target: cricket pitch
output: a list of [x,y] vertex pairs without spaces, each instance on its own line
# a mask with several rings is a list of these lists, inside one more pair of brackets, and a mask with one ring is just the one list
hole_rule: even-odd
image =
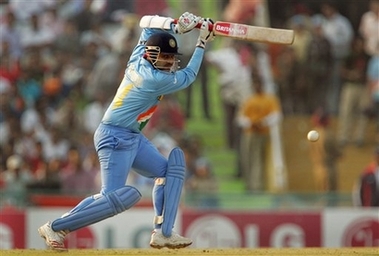
[[248,255],[252,256],[257,255],[271,255],[276,256],[289,255],[306,256],[315,255],[347,256],[351,255],[358,256],[379,256],[379,247],[364,248],[266,248],[250,249],[244,248],[226,249],[214,249],[210,248],[200,249],[183,249],[175,250],[163,249],[159,250],[155,249],[71,249],[67,252],[63,252],[61,253],[50,250],[24,249],[6,250],[0,250],[0,256],[12,256],[16,255],[25,256],[58,255],[93,256],[95,255],[100,256],[125,255],[136,255],[140,256],[147,255],[181,255],[179,256],[196,255],[208,256],[217,255],[230,255],[228,256],[236,255]]

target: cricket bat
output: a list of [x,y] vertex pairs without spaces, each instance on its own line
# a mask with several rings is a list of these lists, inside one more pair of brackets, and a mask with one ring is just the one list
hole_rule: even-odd
[[[294,30],[264,27],[254,26],[243,24],[234,23],[221,21],[218,21],[208,28],[213,31],[216,36],[230,37],[235,39],[256,42],[264,43],[277,44],[289,45],[293,43],[294,39]],[[169,29],[172,21],[172,18],[148,15],[146,15],[141,18],[140,23],[140,27],[143,28],[147,27],[154,28],[162,28]],[[178,23],[178,19],[174,19],[174,23]],[[201,24],[197,24],[197,28],[201,28]]]
[[[281,29],[265,27],[254,26],[242,24],[221,21],[217,21],[210,28],[216,36],[230,37],[235,39],[255,42],[276,44],[291,45],[294,40],[294,31],[287,29]],[[200,23],[197,27],[201,27]],[[173,21],[177,23],[177,20]]]

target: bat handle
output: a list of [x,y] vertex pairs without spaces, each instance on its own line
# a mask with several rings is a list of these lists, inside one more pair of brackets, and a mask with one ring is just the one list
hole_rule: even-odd
[[[209,24],[209,31],[213,31],[213,24]],[[200,29],[202,24],[201,22],[197,24],[196,27],[196,28]],[[179,19],[174,19],[174,24],[177,24],[178,20]]]

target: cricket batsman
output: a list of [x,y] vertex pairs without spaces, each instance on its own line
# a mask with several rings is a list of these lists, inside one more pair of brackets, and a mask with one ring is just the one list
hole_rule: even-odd
[[[62,216],[41,226],[37,231],[51,249],[65,252],[64,238],[68,233],[93,224],[128,210],[140,200],[141,194],[135,187],[126,185],[126,181],[131,168],[140,174],[155,180],[153,191],[153,201],[155,216],[153,221],[154,227],[151,237],[150,246],[154,248],[166,248],[174,249],[186,247],[192,244],[191,240],[178,234],[173,230],[181,195],[185,173],[185,162],[183,151],[177,147],[173,149],[166,159],[151,142],[140,132],[153,114],[163,96],[184,89],[193,83],[196,78],[203,59],[205,46],[214,36],[213,32],[208,29],[214,22],[186,12],[176,22],[171,18],[156,16],[144,16],[140,21],[140,25],[143,29],[139,38],[139,42],[135,47],[127,64],[124,77],[116,93],[94,135],[94,143],[100,163],[101,170],[102,186],[100,193],[86,198],[70,211]],[[191,60],[185,68],[179,70],[177,55],[179,55],[177,41],[172,34],[181,34],[189,32],[201,23],[199,36]]]

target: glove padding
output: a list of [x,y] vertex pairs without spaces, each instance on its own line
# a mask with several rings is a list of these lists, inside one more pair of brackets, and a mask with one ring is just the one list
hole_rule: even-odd
[[202,19],[202,18],[191,13],[187,12],[184,12],[179,18],[177,22],[174,27],[174,32],[178,34],[181,34],[186,33],[190,31],[196,27]]
[[200,29],[200,33],[198,38],[196,46],[198,47],[205,48],[206,43],[213,40],[215,36],[212,29],[210,32],[209,28],[211,24],[212,25],[215,23],[209,18],[205,18],[204,20],[203,18],[202,24]]

